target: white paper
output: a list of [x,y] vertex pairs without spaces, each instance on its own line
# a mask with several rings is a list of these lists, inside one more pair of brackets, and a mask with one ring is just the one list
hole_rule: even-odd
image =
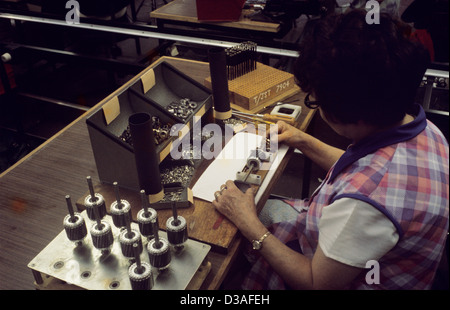
[[[251,151],[260,146],[262,141],[263,137],[252,133],[244,132],[240,132],[235,135],[225,146],[218,156],[209,166],[196,183],[192,189],[194,197],[211,202],[214,200],[214,193],[219,190],[221,185],[226,183],[227,180],[236,180],[236,173],[244,168]],[[289,148],[282,145],[279,149],[256,197],[256,202],[258,201],[276,169]]]

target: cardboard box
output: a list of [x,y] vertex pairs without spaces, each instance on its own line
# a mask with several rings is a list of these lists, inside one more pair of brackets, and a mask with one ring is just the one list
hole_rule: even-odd
[[196,0],[197,12],[197,17],[199,21],[235,21],[239,20],[242,10],[246,0]]
[[[161,62],[154,66],[151,66],[140,75],[137,81],[121,92],[117,91],[110,96],[111,99],[106,102],[88,117],[86,121],[100,181],[109,184],[117,181],[120,186],[133,190],[140,191],[133,149],[131,145],[119,138],[127,128],[129,116],[137,112],[146,112],[153,116],[157,116],[161,122],[172,125],[180,123],[187,124],[191,129],[194,116],[203,116],[212,106],[212,98],[211,91],[205,87],[165,62]],[[189,118],[183,120],[176,117],[167,111],[166,107],[170,102],[178,101],[184,98],[189,98],[197,103],[197,107]],[[156,147],[160,163],[169,155],[172,144],[178,137],[171,136]]]

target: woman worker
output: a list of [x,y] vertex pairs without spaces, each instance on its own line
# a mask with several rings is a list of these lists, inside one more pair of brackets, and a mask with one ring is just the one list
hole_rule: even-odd
[[[278,141],[296,148],[328,171],[326,178],[309,199],[296,201],[291,206],[281,201],[276,204],[278,212],[292,213],[291,219],[266,227],[257,216],[252,189],[243,194],[232,181],[227,181],[220,191],[216,192],[215,208],[233,222],[253,247],[259,256],[242,285],[246,289],[430,289],[439,262],[443,253],[449,222],[449,154],[448,143],[437,127],[427,120],[423,109],[414,103],[415,93],[425,71],[429,57],[426,52],[403,36],[396,22],[390,16],[382,14],[379,25],[365,23],[365,11],[354,10],[342,15],[330,16],[320,21],[306,34],[302,43],[294,74],[300,87],[307,93],[305,103],[308,108],[318,108],[321,116],[337,133],[350,139],[352,143],[345,151],[332,147],[297,129],[282,122],[278,122]],[[379,264],[379,281],[368,281],[366,266],[370,261]],[[264,206],[262,213],[267,213]]]

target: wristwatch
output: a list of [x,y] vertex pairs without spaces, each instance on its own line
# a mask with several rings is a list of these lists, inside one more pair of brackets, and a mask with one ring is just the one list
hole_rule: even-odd
[[253,240],[252,243],[253,250],[259,250],[261,249],[263,244],[262,244],[265,239],[271,234],[270,231],[268,231],[258,240]]

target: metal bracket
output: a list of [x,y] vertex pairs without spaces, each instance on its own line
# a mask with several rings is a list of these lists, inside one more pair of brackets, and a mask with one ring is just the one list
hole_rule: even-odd
[[256,185],[260,185],[261,183],[261,176],[256,174],[249,174],[246,181],[244,182],[244,180],[247,175],[247,173],[240,171],[236,173],[236,180],[240,181],[246,183]]

